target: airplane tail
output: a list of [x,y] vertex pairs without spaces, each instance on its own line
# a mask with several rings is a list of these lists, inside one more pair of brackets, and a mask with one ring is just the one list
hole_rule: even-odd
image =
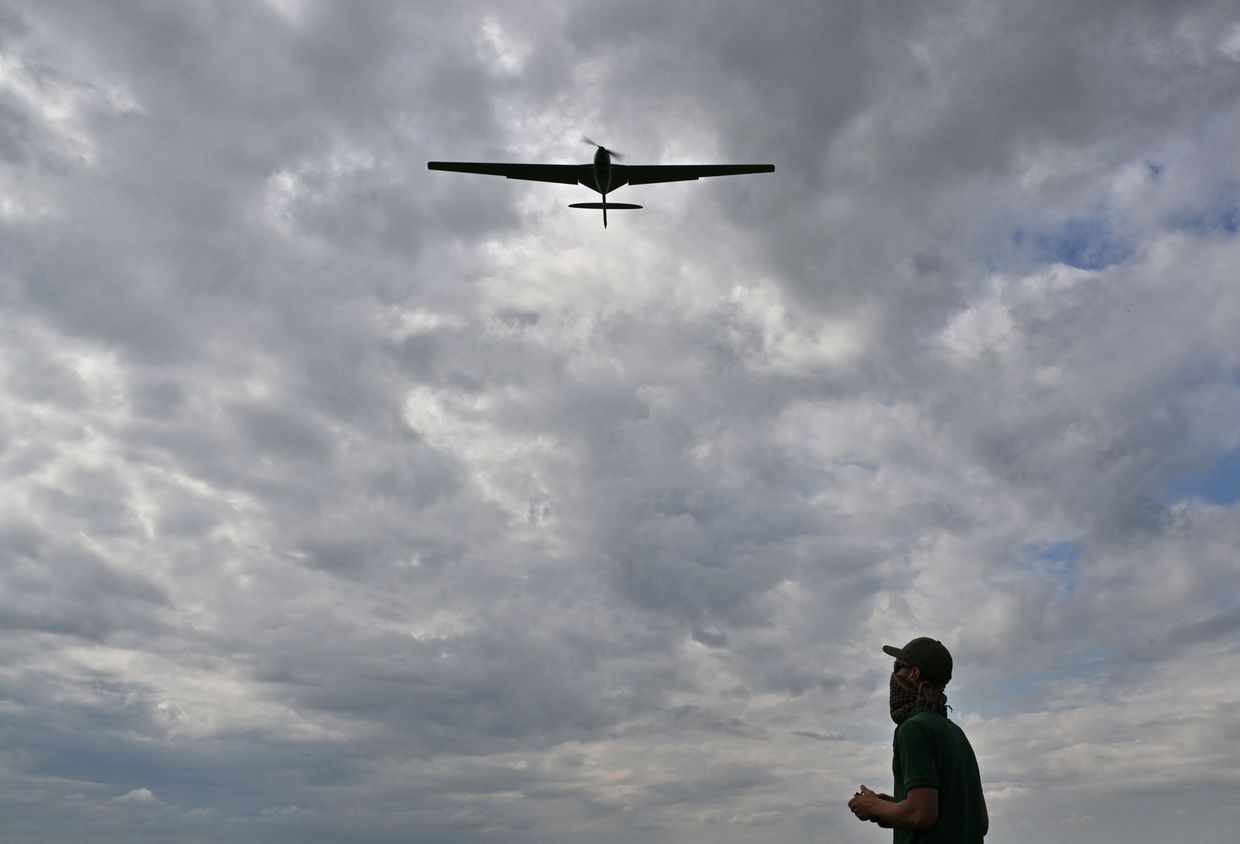
[[607,210],[622,210],[639,209],[643,207],[637,204],[608,202],[604,201],[602,202],[594,202],[572,203],[567,207],[575,208],[599,210],[603,211],[604,223],[605,229],[607,225]]

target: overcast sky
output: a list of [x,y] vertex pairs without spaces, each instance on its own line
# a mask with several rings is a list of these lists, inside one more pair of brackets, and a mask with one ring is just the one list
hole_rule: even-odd
[[[956,655],[949,699],[978,752],[996,842],[1233,841],[1240,817],[1240,99],[1240,13],[1233,2],[753,2],[37,2],[0,5],[0,839],[11,841],[703,843],[889,841],[844,806],[859,784],[891,790],[887,645],[930,634]],[[646,206],[610,216],[565,207],[595,197],[586,188],[426,171],[428,159],[585,163],[584,133],[625,153],[627,163],[774,163],[774,174],[623,188],[613,198]]]

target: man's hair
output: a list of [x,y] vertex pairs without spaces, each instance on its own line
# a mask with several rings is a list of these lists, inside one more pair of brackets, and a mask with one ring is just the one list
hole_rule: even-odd
[[928,680],[922,680],[918,686],[917,693],[919,701],[926,708],[936,710],[947,707],[947,699],[943,685],[939,686]]

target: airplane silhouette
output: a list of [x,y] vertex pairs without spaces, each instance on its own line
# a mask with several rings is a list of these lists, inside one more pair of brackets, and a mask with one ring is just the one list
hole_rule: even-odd
[[568,184],[582,184],[602,195],[602,202],[571,203],[570,208],[602,209],[603,225],[607,228],[607,209],[638,209],[643,206],[627,203],[608,202],[607,194],[622,186],[691,180],[707,177],[774,172],[773,164],[678,165],[632,165],[614,164],[611,159],[624,157],[584,137],[585,142],[597,147],[592,164],[571,165],[559,164],[486,163],[429,161],[427,169],[501,176],[508,178]]

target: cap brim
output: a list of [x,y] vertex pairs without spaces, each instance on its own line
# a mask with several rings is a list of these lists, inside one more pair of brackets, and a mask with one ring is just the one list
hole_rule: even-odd
[[883,652],[893,657],[900,658],[904,657],[903,649],[894,646],[884,645],[882,648]]

